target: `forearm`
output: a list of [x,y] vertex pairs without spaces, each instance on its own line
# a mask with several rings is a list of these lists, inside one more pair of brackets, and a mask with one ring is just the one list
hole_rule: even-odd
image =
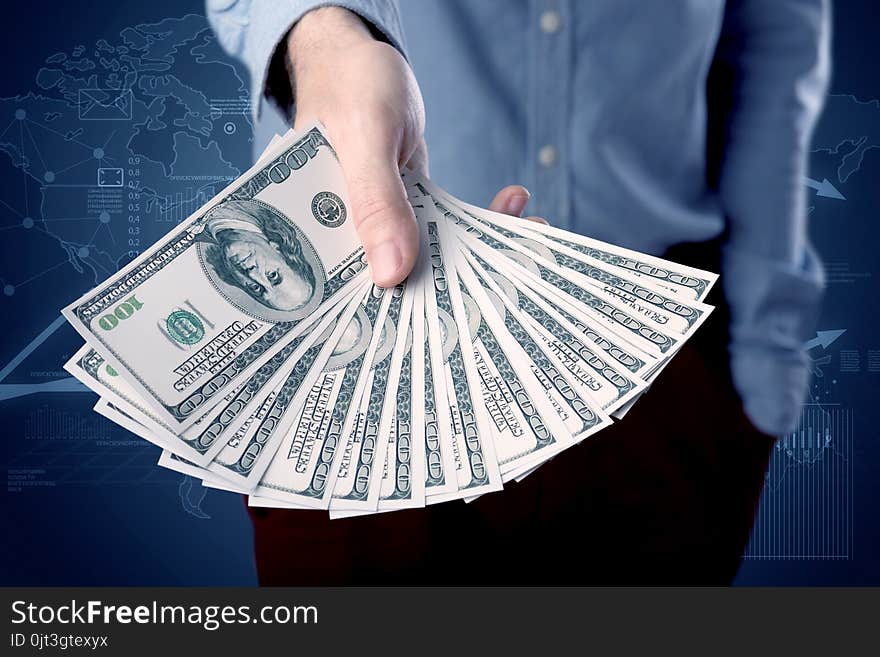
[[804,183],[810,138],[822,104],[829,77],[827,3],[821,0],[764,2],[745,0],[730,3],[714,71],[715,106],[710,103],[710,118],[718,129],[717,193],[728,224],[728,239],[723,251],[722,280],[731,308],[731,354],[734,379],[752,421],[767,433],[780,433],[792,429],[807,385],[807,358],[801,347],[813,332],[823,286],[822,268],[807,236]]
[[830,73],[828,8],[826,0],[781,0],[771,3],[755,0],[733,0],[729,5],[713,72],[714,87],[710,88],[710,119],[717,127],[717,138],[721,145],[718,154],[718,194],[729,223],[730,242],[740,250],[797,266],[806,242],[805,191],[803,181],[806,171],[809,142],[823,103]]

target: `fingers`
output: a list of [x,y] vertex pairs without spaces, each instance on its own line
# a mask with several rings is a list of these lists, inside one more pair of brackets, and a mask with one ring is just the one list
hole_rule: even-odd
[[[529,201],[530,195],[528,191],[525,187],[518,185],[511,185],[504,188],[498,192],[489,207],[490,210],[504,214],[520,217]],[[535,216],[529,216],[525,219],[538,223],[549,224],[546,220],[541,217]]]
[[528,202],[530,195],[527,189],[520,185],[511,185],[504,188],[498,192],[489,206],[489,210],[518,217],[522,214]]
[[360,136],[340,141],[337,150],[345,178],[353,213],[353,221],[364,249],[374,282],[381,287],[391,287],[405,279],[412,269],[418,253],[418,233],[412,208],[407,200],[404,186],[399,174],[395,141],[391,135],[371,134],[361,131]]

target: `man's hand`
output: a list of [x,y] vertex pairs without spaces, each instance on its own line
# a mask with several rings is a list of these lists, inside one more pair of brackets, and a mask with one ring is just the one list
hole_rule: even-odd
[[412,269],[418,252],[418,229],[399,174],[399,167],[405,165],[427,175],[427,154],[423,136],[425,117],[421,94],[409,65],[396,49],[375,39],[359,17],[345,9],[328,7],[309,11],[292,29],[288,38],[288,52],[295,106],[295,129],[317,119],[323,123],[336,150],[343,170],[352,207],[354,223],[364,248],[374,281],[381,286],[392,286],[403,280]]
[[[424,175],[428,174],[427,149],[423,138],[425,115],[421,93],[409,65],[396,49],[373,38],[365,23],[355,13],[336,7],[315,9],[303,16],[290,32],[287,43],[288,62],[295,103],[295,130],[316,119],[323,123],[336,150],[343,170],[353,211],[353,220],[365,251],[374,282],[383,287],[393,286],[403,280],[411,271],[418,253],[419,235],[412,210],[398,171],[404,164]],[[496,211],[517,216],[521,214],[529,198],[528,192],[521,186],[509,186],[498,193],[490,208]]]

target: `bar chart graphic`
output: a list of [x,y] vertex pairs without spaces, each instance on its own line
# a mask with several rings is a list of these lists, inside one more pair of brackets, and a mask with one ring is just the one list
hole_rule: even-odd
[[838,560],[852,559],[853,551],[853,414],[851,409],[835,404],[805,404],[796,430],[779,438],[774,449],[750,544],[745,555],[745,559]]
[[159,205],[158,222],[179,224],[211,199],[215,193],[214,185],[195,190],[191,187],[187,187],[183,190],[174,194],[166,195],[160,200]]

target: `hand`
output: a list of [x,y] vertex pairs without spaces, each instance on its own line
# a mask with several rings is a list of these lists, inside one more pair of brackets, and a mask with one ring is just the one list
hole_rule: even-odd
[[398,169],[405,165],[427,176],[427,151],[423,137],[425,118],[421,94],[409,65],[396,49],[373,38],[367,27],[355,13],[336,7],[314,9],[302,17],[290,32],[287,43],[288,63],[294,95],[296,130],[316,119],[323,123],[336,150],[346,181],[355,226],[364,248],[374,282],[383,287],[393,286],[403,280],[411,271],[418,253],[419,235]]
[[[287,51],[296,111],[294,128],[298,129],[316,119],[323,123],[339,157],[352,206],[353,220],[366,254],[374,282],[383,287],[393,286],[403,280],[411,271],[418,253],[419,237],[414,215],[399,175],[399,168],[404,165],[428,176],[428,158],[424,137],[425,112],[421,93],[410,67],[396,49],[374,39],[364,23],[356,14],[338,7],[327,7],[310,11],[299,20],[288,36]],[[499,192],[489,209],[517,216],[521,215],[530,195],[522,186],[509,186]]]

